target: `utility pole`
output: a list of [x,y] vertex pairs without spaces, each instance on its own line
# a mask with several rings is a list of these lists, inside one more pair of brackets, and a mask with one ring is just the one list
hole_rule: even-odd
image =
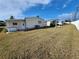
[[55,22],[55,27],[57,27],[57,23],[58,19],[56,19]]
[[76,12],[75,10],[73,21],[76,21],[77,20],[77,16],[79,11],[79,4],[76,8]]

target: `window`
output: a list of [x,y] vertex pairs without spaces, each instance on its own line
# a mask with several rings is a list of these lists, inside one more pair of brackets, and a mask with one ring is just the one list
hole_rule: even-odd
[[17,23],[13,23],[13,25],[17,25]]
[[39,25],[41,22],[42,21],[38,21]]
[[40,25],[35,25],[35,28],[38,29],[40,28]]
[[24,24],[23,25],[24,27]]

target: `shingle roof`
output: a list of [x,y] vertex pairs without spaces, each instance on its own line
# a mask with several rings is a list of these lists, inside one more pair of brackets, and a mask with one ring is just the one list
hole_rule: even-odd
[[29,19],[33,19],[31,20],[36,19],[45,20],[39,17],[27,17],[24,19],[28,20]]
[[24,21],[24,19],[8,19],[5,21]]
[[5,21],[24,21],[30,19],[34,20],[32,19],[36,19],[45,20],[39,17],[27,17],[24,19],[8,19]]

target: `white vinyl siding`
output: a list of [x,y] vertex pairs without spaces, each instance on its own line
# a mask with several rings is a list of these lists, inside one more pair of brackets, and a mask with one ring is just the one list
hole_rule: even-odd
[[[7,23],[6,21],[7,28],[12,30],[12,29],[16,28],[16,30],[25,30],[25,22],[23,21],[8,21]],[[18,23],[16,25],[12,24],[14,23]]]

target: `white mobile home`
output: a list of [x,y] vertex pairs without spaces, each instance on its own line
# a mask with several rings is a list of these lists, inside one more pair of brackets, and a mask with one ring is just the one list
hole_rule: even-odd
[[6,20],[6,27],[9,32],[16,31],[25,30],[25,20],[21,19],[14,19],[10,20]]
[[42,27],[45,27],[46,25],[46,21],[44,19],[37,17],[28,17],[24,20],[26,20],[26,28],[31,29],[31,28],[35,28],[40,27],[38,28]]
[[52,22],[53,21],[47,21],[47,26],[50,26]]
[[45,27],[46,25],[46,21],[39,17],[28,17],[24,19],[12,19],[6,20],[6,27],[9,32],[19,31],[24,30],[35,28]]

